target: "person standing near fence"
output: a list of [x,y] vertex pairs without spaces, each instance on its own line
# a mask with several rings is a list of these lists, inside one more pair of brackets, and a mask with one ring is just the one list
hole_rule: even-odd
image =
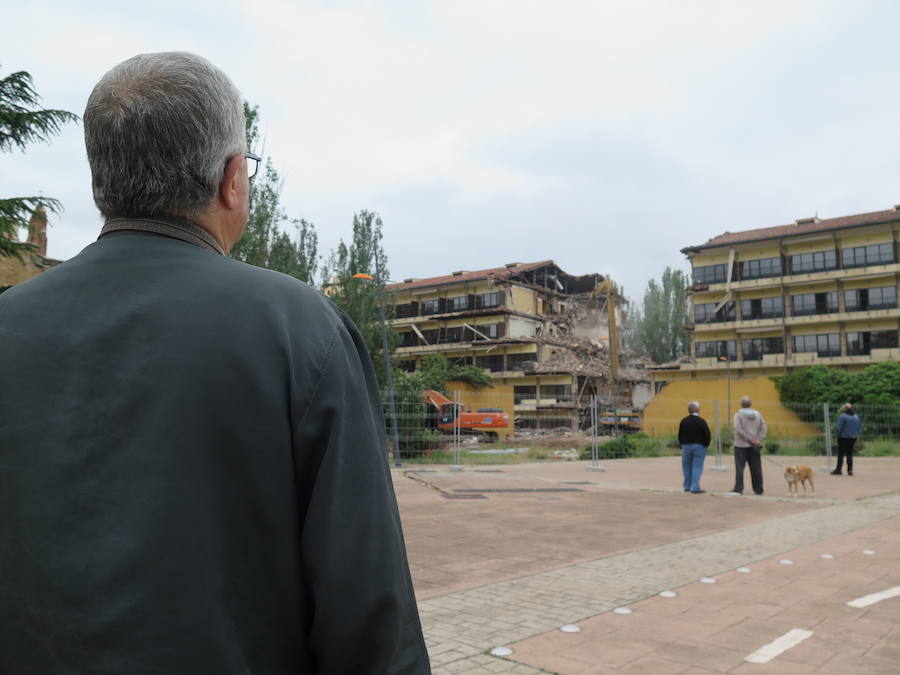
[[741,409],[734,415],[734,439],[736,475],[733,493],[743,494],[744,465],[749,464],[752,487],[756,495],[763,495],[763,478],[761,464],[761,446],[767,432],[766,424],[761,414],[752,408],[752,401],[747,395],[741,398]]
[[855,412],[851,403],[847,402],[844,406],[842,412],[838,418],[835,429],[838,442],[838,456],[836,468],[831,475],[841,475],[844,457],[846,457],[847,465],[847,472],[848,476],[853,476],[853,452],[856,439],[861,429],[861,422]]
[[683,487],[684,491],[702,495],[705,491],[700,488],[700,482],[707,450],[711,440],[711,435],[708,423],[699,415],[700,405],[697,401],[688,403],[688,415],[681,420],[679,427],[678,440],[682,447],[682,464],[684,480]]

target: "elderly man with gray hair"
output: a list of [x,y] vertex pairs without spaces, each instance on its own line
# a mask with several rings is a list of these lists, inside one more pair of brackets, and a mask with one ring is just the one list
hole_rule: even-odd
[[755,495],[762,495],[764,491],[760,449],[767,432],[766,424],[761,414],[752,408],[752,402],[749,396],[743,396],[740,402],[742,408],[734,415],[734,434],[735,464],[736,472],[733,493],[742,494],[744,485],[744,471],[745,465],[749,465],[752,487]]
[[0,295],[0,430],[3,467],[0,480],[0,673],[145,673],[188,674],[429,673],[386,454],[384,424],[373,367],[356,326],[322,295],[294,278],[234,261],[224,255],[241,237],[248,218],[249,181],[259,160],[247,150],[242,98],[226,74],[198,55],[176,52],[134,56],[106,73],[90,95],[83,121],[96,205],[106,220],[99,239],[74,258]]
[[678,435],[678,441],[682,448],[683,491],[698,494],[706,492],[700,488],[700,484],[706,453],[711,440],[711,434],[707,422],[699,415],[700,409],[700,402],[693,401],[688,404],[688,415],[680,421]]

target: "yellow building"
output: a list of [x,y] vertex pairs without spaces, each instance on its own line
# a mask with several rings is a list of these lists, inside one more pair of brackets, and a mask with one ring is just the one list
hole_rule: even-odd
[[589,395],[608,396],[613,387],[617,394],[630,394],[636,380],[649,379],[644,374],[636,375],[626,370],[614,384],[610,382],[608,360],[609,327],[605,299],[593,293],[603,278],[600,274],[569,275],[549,260],[532,263],[511,263],[501,267],[476,271],[458,271],[448,275],[423,279],[412,278],[385,287],[387,302],[392,305],[390,325],[402,339],[395,355],[399,366],[413,372],[427,355],[442,354],[453,363],[474,365],[490,373],[498,392],[512,388],[517,429],[577,428],[586,424]]
[[722,234],[701,245],[681,249],[692,264],[691,302],[693,339],[692,358],[655,370],[653,378],[658,391],[665,382],[698,379],[749,378],[782,374],[793,368],[822,364],[855,371],[878,361],[900,360],[898,292],[898,239],[900,235],[900,205],[889,210],[828,219],[810,218],[797,220],[794,224]]
[[[654,368],[653,379],[657,395],[645,413],[646,426],[671,427],[672,412],[664,412],[667,398],[681,406],[691,399],[715,394],[721,405],[733,410],[742,394],[766,397],[754,407],[765,408],[796,435],[809,435],[777,401],[776,391],[766,382],[770,376],[783,374],[793,368],[822,364],[854,371],[879,361],[899,361],[898,334],[900,311],[898,304],[900,205],[889,210],[828,219],[806,218],[787,225],[736,232],[726,232],[702,244],[681,249],[691,262],[693,276],[690,291],[693,336],[692,355],[681,362]],[[666,383],[693,382],[695,386],[666,387]],[[732,396],[722,395],[728,383]]]

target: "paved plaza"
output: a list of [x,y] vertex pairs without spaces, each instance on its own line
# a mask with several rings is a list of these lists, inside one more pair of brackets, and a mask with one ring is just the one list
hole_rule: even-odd
[[[589,471],[590,462],[553,462],[466,467],[461,472],[440,466],[411,465],[392,470],[425,634],[434,673],[822,673],[898,673],[900,664],[900,459],[858,457],[854,477],[827,475],[821,458],[788,458],[776,455],[764,458],[765,496],[727,495],[734,477],[726,456],[724,472],[713,471],[714,459],[708,459],[703,481],[707,494],[695,495],[681,491],[680,457],[602,461],[603,472]],[[808,464],[816,468],[816,496],[789,497],[782,473],[787,464]],[[488,653],[497,646],[513,650],[504,657]]]

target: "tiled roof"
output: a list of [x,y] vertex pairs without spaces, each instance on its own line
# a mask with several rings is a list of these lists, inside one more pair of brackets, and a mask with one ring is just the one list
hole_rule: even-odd
[[845,228],[885,223],[900,220],[900,210],[894,209],[889,210],[858,214],[809,222],[748,230],[733,233],[727,232],[712,238],[703,244],[684,248],[681,252],[685,254],[706,248],[729,246],[758,241],[811,234],[830,231]]
[[406,283],[399,283],[389,284],[384,287],[387,292],[395,292],[427,287],[483,280],[491,278],[498,280],[504,280],[510,277],[546,266],[555,264],[552,259],[533,263],[521,263],[511,267],[506,266],[474,271],[467,271],[458,275],[453,274],[421,279]]

